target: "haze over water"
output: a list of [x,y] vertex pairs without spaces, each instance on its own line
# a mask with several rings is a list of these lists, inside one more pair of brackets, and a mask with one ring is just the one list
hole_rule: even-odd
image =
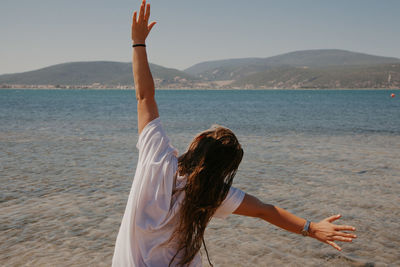
[[[400,91],[347,90],[202,91],[168,90],[157,92],[157,99],[163,124],[174,146],[183,153],[195,134],[217,123],[231,128],[237,135],[245,151],[245,155],[234,182],[235,186],[269,203],[285,208],[299,216],[315,221],[340,212],[344,217],[337,222],[356,226],[358,238],[351,244],[341,243],[344,251],[340,253],[329,246],[314,240],[286,232],[260,220],[232,215],[226,220],[213,220],[208,227],[205,238],[210,257],[215,266],[274,266],[278,265],[311,266],[332,265],[339,266],[399,266],[400,227]],[[115,241],[136,167],[137,155],[136,101],[133,91],[100,90],[0,90],[0,266],[110,266]],[[207,267],[207,260],[203,254],[203,263]],[[389,97],[392,92],[397,93],[395,98]]]

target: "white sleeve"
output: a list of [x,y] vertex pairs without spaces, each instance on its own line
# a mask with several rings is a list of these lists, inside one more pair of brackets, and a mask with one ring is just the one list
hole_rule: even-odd
[[160,119],[158,118],[146,124],[139,137],[137,147],[139,150],[139,158],[124,214],[116,242],[112,266],[145,266],[142,256],[145,258],[152,253],[153,248],[152,244],[158,244],[156,239],[149,242],[150,238],[152,232],[163,228],[169,221],[170,208],[174,177],[177,167],[177,151],[170,145],[170,141],[163,130]]
[[141,165],[147,162],[157,160],[161,156],[169,152],[173,152],[177,155],[176,149],[171,146],[170,141],[165,132],[161,124],[160,118],[158,117],[147,124],[142,131],[139,136],[138,141],[136,146],[139,151],[139,160],[138,165]]
[[235,211],[239,206],[243,200],[245,193],[239,189],[236,188],[231,186],[231,187],[225,199],[220,206],[216,211],[213,216],[217,218],[224,219]]
[[139,137],[137,147],[139,150],[139,158],[133,186],[134,201],[136,208],[136,223],[144,228],[152,228],[160,226],[168,214],[170,208],[174,177],[177,167],[177,150],[170,145],[170,141],[163,130],[160,119],[158,118],[146,124]]

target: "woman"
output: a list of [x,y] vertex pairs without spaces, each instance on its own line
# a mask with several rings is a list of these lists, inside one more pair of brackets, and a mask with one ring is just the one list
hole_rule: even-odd
[[137,101],[139,139],[137,145],[139,152],[138,164],[124,215],[117,238],[112,266],[201,266],[201,259],[198,252],[202,246],[205,228],[212,217],[224,218],[230,214],[235,214],[260,218],[286,230],[314,238],[330,245],[339,250],[342,250],[334,241],[351,242],[356,235],[342,231],[355,231],[353,226],[334,225],[332,222],[340,218],[339,214],[315,223],[298,217],[276,206],[265,204],[253,196],[231,186],[234,177],[243,155],[243,151],[233,132],[226,128],[218,126],[205,131],[196,136],[190,145],[187,152],[178,157],[177,152],[171,145],[162,127],[155,98],[154,84],[147,60],[145,41],[155,22],[149,24],[150,6],[143,0],[139,13],[134,12],[132,27],[133,53],[133,71]]

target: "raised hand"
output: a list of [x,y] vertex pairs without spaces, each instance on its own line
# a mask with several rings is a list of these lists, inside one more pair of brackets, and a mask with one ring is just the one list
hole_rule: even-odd
[[150,5],[148,2],[146,5],[146,0],[143,0],[139,11],[139,15],[137,17],[137,11],[135,11],[133,15],[132,28],[132,40],[134,44],[145,44],[145,41],[149,33],[153,27],[156,23],[157,22],[151,22],[149,25],[148,21],[150,16]]
[[317,223],[311,223],[310,228],[310,236],[320,241],[328,244],[340,251],[342,250],[340,246],[333,241],[349,242],[353,242],[351,241],[357,236],[355,234],[343,232],[344,231],[355,231],[355,228],[353,226],[341,225],[336,225],[331,222],[333,222],[341,217],[341,215],[334,215],[323,220]]

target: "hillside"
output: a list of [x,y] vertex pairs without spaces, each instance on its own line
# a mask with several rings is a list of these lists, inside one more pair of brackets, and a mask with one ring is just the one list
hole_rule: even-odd
[[[55,65],[32,71],[20,73],[0,75],[0,84],[42,85],[69,85],[71,86],[99,84],[106,86],[124,85],[129,86],[133,86],[132,70],[131,63],[112,62],[104,61],[96,61],[94,62],[74,62]],[[154,79],[161,86],[182,81],[195,81],[197,79],[188,74],[178,70],[167,68],[154,64],[150,64]]]
[[[340,50],[309,50],[289,53],[267,58],[253,58],[231,59],[199,63],[185,70],[185,72],[152,64],[150,65],[157,88],[198,89],[245,88],[396,88],[400,87],[400,59],[376,56]],[[74,62],[55,65],[32,71],[21,73],[0,75],[0,88],[90,88],[133,88],[133,83],[131,63],[100,61],[94,62]]]
[[400,63],[400,59],[387,57],[383,57],[359,53],[341,50],[335,50],[310,50],[293,52],[266,58],[251,58],[211,61],[197,64],[189,68],[185,69],[185,72],[209,81],[224,80],[237,80],[256,73],[260,73],[274,68],[289,67],[300,67],[318,68],[332,66],[365,66],[394,63]]
[[290,89],[305,88],[392,88],[400,88],[400,64],[381,64],[383,65],[365,66],[331,66],[322,68],[294,67],[279,67],[246,76],[233,82],[228,86],[231,88],[245,88],[249,89],[258,88],[260,89],[265,88]]

